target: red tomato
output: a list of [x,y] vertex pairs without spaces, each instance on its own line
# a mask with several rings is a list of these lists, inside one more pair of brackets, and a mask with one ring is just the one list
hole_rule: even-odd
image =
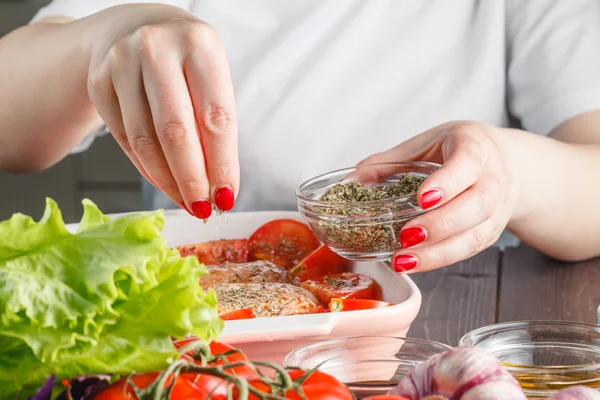
[[317,306],[309,312],[309,314],[324,313],[328,312],[327,311],[327,309],[322,306]]
[[[196,384],[192,382],[196,375],[194,374],[180,374],[177,378],[171,392],[170,399],[177,400],[183,399],[188,400],[205,400],[209,399],[208,395],[211,391],[207,391]],[[131,386],[127,384],[127,378],[122,378],[95,396],[93,400],[131,400],[136,399],[134,392]],[[158,377],[159,373],[149,373],[147,374],[140,374],[133,376],[132,381],[135,386],[141,389],[145,389]],[[168,387],[170,383],[170,379],[168,379],[164,387]]]
[[233,240],[218,240],[190,245],[180,246],[177,248],[183,257],[192,255],[197,257],[200,262],[206,265],[214,265],[223,264],[227,262],[242,263],[248,261],[248,241],[245,239],[237,239]]
[[219,317],[223,320],[227,321],[229,320],[233,320],[250,319],[255,318],[255,316],[251,308],[248,308],[244,309],[236,310],[222,314]]
[[310,254],[291,270],[290,274],[301,282],[310,279],[314,279],[325,274],[338,273],[344,272],[345,268],[345,260],[340,256],[325,245],[321,245],[319,248]]
[[[352,394],[346,386],[335,378],[318,370],[312,373],[302,384],[303,392],[307,400],[350,400],[354,398]],[[266,384],[259,380],[253,380],[248,383],[263,393],[271,393],[271,388]],[[285,395],[285,399],[300,400],[304,398],[294,390],[290,390]],[[306,373],[305,371],[299,370],[292,370],[288,373],[294,382]],[[236,387],[233,391],[233,399],[239,399],[239,393]],[[251,394],[249,397],[250,400],[258,400],[257,396]]]
[[329,310],[332,312],[353,311],[388,307],[394,305],[391,303],[376,300],[366,299],[344,299],[332,298],[329,305]]
[[[186,379],[192,380],[195,385],[212,394],[216,400],[220,396],[226,396],[229,384],[225,382],[220,378],[208,375],[194,374],[186,374]],[[225,368],[224,371],[229,374],[248,380],[257,379],[258,375],[253,369],[247,366],[239,366],[232,368]],[[212,355],[218,355],[227,353],[236,349],[226,344],[213,341],[210,345],[210,350]],[[235,352],[226,356],[227,363],[231,364],[248,361],[248,359],[241,352]],[[179,348],[185,347],[187,344],[200,339],[192,337],[176,341],[175,346]],[[227,364],[220,360],[209,364],[208,367],[221,366]],[[188,356],[183,356],[192,362],[194,360]],[[187,354],[193,354],[192,351]],[[172,398],[176,400],[180,399]]]
[[266,223],[253,233],[249,240],[249,261],[268,260],[282,267],[289,269],[296,265],[309,254],[319,247],[320,243],[312,231],[309,226],[297,221],[289,219],[281,219]]
[[332,298],[345,299],[375,299],[377,287],[372,278],[360,274],[349,272],[336,274],[330,274],[314,279],[309,279],[302,283],[302,286],[311,292],[324,305],[328,306]]
[[[237,349],[224,343],[214,341],[209,344],[211,354],[214,356],[224,354]],[[232,364],[235,363],[248,361],[248,358],[240,352],[233,352],[225,357],[228,363]],[[254,377],[257,375],[248,367],[241,366],[243,367],[237,367],[233,369],[234,375],[241,375],[238,373],[243,371],[242,375],[250,377]],[[187,344],[200,339],[193,337],[191,337],[175,341],[174,343],[177,348],[184,348]],[[225,365],[225,361],[216,361],[208,365],[213,366]],[[192,355],[194,351],[191,351],[186,354]]]
[[399,396],[391,395],[375,395],[377,396],[372,396],[362,399],[365,400],[411,400],[407,398]]

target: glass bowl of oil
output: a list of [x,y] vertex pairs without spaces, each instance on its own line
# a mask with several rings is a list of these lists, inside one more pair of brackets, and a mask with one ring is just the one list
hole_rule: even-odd
[[546,399],[565,387],[581,385],[594,388],[600,392],[600,325],[562,321],[524,321],[492,325],[471,331],[461,339],[459,345],[464,346],[476,346],[484,349],[495,355],[518,381],[529,399]]
[[317,368],[321,371],[333,376],[345,384],[359,398],[370,396],[386,394],[397,385],[401,378],[415,366],[427,360],[433,356],[451,349],[451,347],[441,343],[426,340],[396,337],[370,336],[341,338],[323,341],[299,348],[288,354],[283,363],[284,367],[293,368],[310,369]]

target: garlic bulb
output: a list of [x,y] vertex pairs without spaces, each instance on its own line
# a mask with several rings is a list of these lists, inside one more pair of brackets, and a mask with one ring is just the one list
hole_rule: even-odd
[[579,386],[575,386],[562,390],[549,399],[552,400],[600,400],[600,391],[595,390],[589,387]]
[[392,390],[391,394],[407,397],[412,400],[439,399],[474,400],[527,400],[520,386],[513,376],[504,369],[502,365],[494,356],[479,348],[465,347],[459,347],[437,355],[417,366],[401,380],[399,384]]

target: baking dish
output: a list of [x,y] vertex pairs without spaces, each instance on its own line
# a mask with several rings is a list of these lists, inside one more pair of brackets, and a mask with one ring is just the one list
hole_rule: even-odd
[[[282,363],[287,354],[296,348],[318,342],[322,340],[352,336],[388,336],[405,337],[419,310],[421,303],[421,294],[415,284],[408,276],[396,274],[385,262],[356,262],[348,261],[348,270],[367,275],[373,278],[381,286],[383,300],[396,304],[385,308],[346,312],[316,314],[242,320],[226,321],[224,329],[219,340],[239,348],[253,359]],[[197,219],[182,210],[166,210],[163,236],[170,247],[219,239],[247,238],[259,227],[269,221],[277,219],[293,219],[305,222],[297,212],[252,212],[228,213],[212,217],[205,222]],[[110,215],[111,219],[119,215]]]

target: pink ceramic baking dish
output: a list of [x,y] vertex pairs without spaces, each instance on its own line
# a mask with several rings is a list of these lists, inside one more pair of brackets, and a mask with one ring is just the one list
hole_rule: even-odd
[[[349,262],[347,269],[370,276],[378,282],[381,288],[384,300],[396,304],[392,307],[360,311],[306,315],[234,321],[226,321],[220,340],[240,348],[252,358],[281,363],[287,354],[296,348],[327,339],[354,336],[391,336],[402,337],[406,335],[419,310],[421,302],[421,294],[409,276],[396,274],[384,263],[363,262],[359,263]],[[248,238],[258,227],[271,220],[283,218],[295,219],[304,222],[296,212],[265,212],[231,213],[212,217],[205,223],[190,216],[184,210],[165,211],[165,226],[163,235],[170,247],[219,239]]]

